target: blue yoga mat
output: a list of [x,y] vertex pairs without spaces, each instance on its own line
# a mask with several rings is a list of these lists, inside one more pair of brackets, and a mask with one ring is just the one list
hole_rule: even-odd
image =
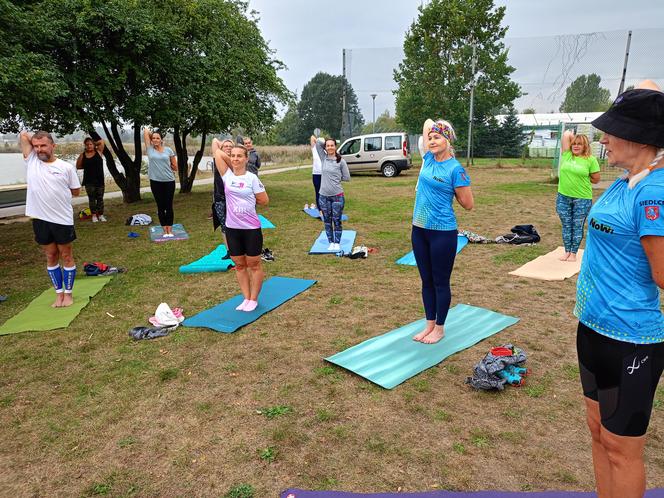
[[[339,251],[328,251],[329,243],[325,231],[322,231],[319,236],[310,249],[309,254],[337,254]],[[356,235],[356,231],[352,230],[343,230],[342,233],[340,245],[341,251],[345,254],[349,254],[352,250]]]
[[[413,266],[417,266],[416,264],[415,257],[413,251],[411,251],[396,261],[397,264]],[[459,235],[457,238],[457,246],[456,253],[458,254],[469,242],[466,236]]]
[[[298,489],[287,489],[281,493],[280,498],[403,498],[407,497],[418,498],[586,498],[597,497],[596,493],[588,492],[560,491],[526,492],[492,491],[465,492],[449,491],[437,491],[406,493],[360,493],[329,491],[309,491]],[[664,489],[654,489],[646,491],[645,498],[664,498]]]
[[256,320],[264,314],[274,309],[315,284],[316,280],[311,280],[283,277],[272,277],[265,281],[258,298],[258,307],[252,312],[238,311],[234,309],[243,301],[242,295],[238,295],[214,307],[201,312],[184,320],[183,326],[209,328],[218,332],[231,333]]
[[182,224],[174,224],[172,227],[172,232],[175,237],[164,237],[163,227],[159,226],[153,226],[149,227],[150,239],[155,242],[162,242],[176,240],[187,240],[189,237]]
[[276,227],[272,222],[262,215],[258,215],[261,225],[261,229],[275,229]]
[[234,265],[231,259],[221,259],[228,253],[225,245],[221,244],[211,252],[208,254],[191,263],[179,267],[179,273],[220,272],[226,271]]
[[[306,209],[303,209],[304,212],[313,218],[321,219],[320,213],[318,209],[315,209],[310,208]],[[341,219],[341,221],[346,221],[348,220],[348,216],[346,214],[342,214]]]
[[411,339],[424,328],[426,321],[422,319],[382,335],[375,337],[325,359],[330,362],[353,372],[386,389],[392,389],[406,380],[439,363],[451,355],[467,348],[517,322],[517,318],[504,315],[482,308],[460,304],[450,309],[445,324],[445,338],[436,344],[424,344]]

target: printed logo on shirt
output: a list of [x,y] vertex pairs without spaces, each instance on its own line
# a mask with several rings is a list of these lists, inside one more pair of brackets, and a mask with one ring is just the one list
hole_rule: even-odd
[[231,185],[232,187],[236,187],[241,189],[244,188],[245,184],[244,182],[237,182],[234,180],[232,180]]
[[659,206],[646,206],[645,209],[645,215],[647,219],[653,221],[659,218]]
[[591,218],[589,225],[594,229],[605,233],[612,234],[614,233],[614,229],[611,227],[602,223],[598,223],[594,218]]
[[664,200],[658,199],[660,200],[648,200],[640,201],[639,204],[640,207],[645,206],[651,206],[653,205],[664,206]]
[[444,179],[437,176],[432,176],[433,180],[438,181],[436,182],[444,183],[445,181]]
[[468,181],[468,179],[467,175],[464,170],[464,172],[461,173],[461,179],[464,181]]

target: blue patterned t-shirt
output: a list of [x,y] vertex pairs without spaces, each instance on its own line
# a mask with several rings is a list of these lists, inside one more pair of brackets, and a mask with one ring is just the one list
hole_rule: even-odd
[[457,229],[457,223],[454,211],[452,206],[456,188],[470,186],[470,179],[462,165],[454,157],[442,162],[435,161],[434,155],[429,151],[423,155],[423,164],[419,174],[413,217],[413,225],[421,228],[444,231]]
[[664,319],[660,307],[659,290],[653,279],[651,267],[641,241],[642,236],[664,236],[664,169],[653,170],[630,191],[627,181],[620,179],[613,183],[597,201],[588,215],[588,236],[580,274],[577,283],[577,300],[574,312],[581,322],[596,332],[614,339],[631,343],[642,344],[664,342]]

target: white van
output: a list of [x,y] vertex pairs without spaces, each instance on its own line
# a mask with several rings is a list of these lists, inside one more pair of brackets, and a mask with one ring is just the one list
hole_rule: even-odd
[[398,175],[404,170],[410,169],[412,165],[411,155],[409,151],[409,143],[408,134],[404,132],[390,132],[386,133],[378,133],[352,137],[346,140],[341,146],[338,151],[348,165],[350,172],[365,171],[379,171],[386,177],[394,177]]

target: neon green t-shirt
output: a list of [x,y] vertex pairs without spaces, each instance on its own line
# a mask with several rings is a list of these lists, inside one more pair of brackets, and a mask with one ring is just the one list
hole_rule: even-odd
[[560,166],[558,192],[566,196],[574,198],[592,199],[592,188],[589,175],[600,171],[600,167],[596,158],[592,155],[588,157],[575,156],[569,150],[562,153]]

